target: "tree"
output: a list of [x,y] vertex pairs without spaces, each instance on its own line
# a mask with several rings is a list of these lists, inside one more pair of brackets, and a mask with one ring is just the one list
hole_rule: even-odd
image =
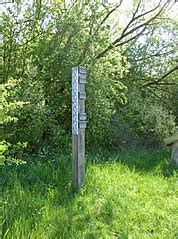
[[162,143],[164,138],[170,134],[174,127],[175,118],[172,114],[176,107],[173,107],[173,103],[176,98],[172,96],[175,90],[176,84],[175,71],[176,67],[175,56],[175,48],[176,44],[173,30],[175,23],[170,20],[172,19],[165,19],[158,27],[152,26],[142,36],[138,42],[127,45],[122,54],[126,56],[130,64],[129,72],[120,80],[127,86],[128,92],[127,97],[128,101],[125,107],[117,106],[118,109],[115,117],[116,131],[118,126],[122,128],[121,132],[123,137],[128,139],[132,142],[134,138],[143,142],[154,144]]
[[[18,114],[18,121],[13,125],[4,123],[4,131],[9,132],[6,136],[6,140],[13,144],[19,142],[28,142],[31,148],[38,147],[44,144],[55,146],[59,148],[69,148],[70,144],[71,112],[71,67],[80,64],[87,66],[88,82],[88,98],[87,105],[90,111],[88,111],[89,125],[87,140],[88,144],[105,145],[113,141],[111,127],[112,129],[112,120],[116,110],[117,105],[123,106],[126,101],[126,84],[122,79],[129,70],[129,62],[126,58],[130,55],[124,52],[130,43],[136,45],[140,36],[147,31],[149,32],[152,25],[156,24],[160,21],[159,19],[171,4],[172,2],[162,1],[146,10],[144,10],[144,1],[133,1],[133,11],[127,24],[124,26],[112,19],[113,14],[119,15],[124,1],[120,1],[117,4],[103,3],[103,1],[78,1],[67,4],[64,2],[60,4],[44,4],[43,1],[34,1],[26,6],[20,3],[4,15],[4,84],[11,78],[16,79],[19,83],[14,96],[8,95],[6,101],[20,101],[29,103],[22,107],[20,111],[13,111],[14,115]],[[25,6],[26,11],[22,11]]]

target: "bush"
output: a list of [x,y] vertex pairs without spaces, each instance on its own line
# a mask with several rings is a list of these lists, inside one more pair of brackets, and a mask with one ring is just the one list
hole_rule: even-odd
[[[7,100],[28,102],[20,110],[16,109],[8,113],[18,119],[15,125],[11,123],[3,125],[7,134],[4,138],[13,145],[19,142],[27,142],[29,147],[38,149],[43,145],[50,145],[62,149],[70,147],[71,137],[71,70],[73,66],[83,65],[87,66],[87,103],[89,127],[88,126],[87,139],[88,145],[107,145],[111,140],[110,130],[111,126],[111,119],[115,110],[114,102],[123,102],[124,94],[124,86],[116,75],[122,75],[127,68],[127,63],[123,61],[122,56],[119,51],[112,51],[105,57],[99,60],[94,59],[97,54],[110,43],[110,30],[106,28],[97,29],[105,12],[104,8],[98,11],[99,2],[94,4],[88,3],[84,5],[76,3],[69,9],[62,5],[56,7],[52,6],[41,6],[41,15],[38,15],[38,22],[33,13],[36,5],[28,6],[28,14],[23,15],[24,26],[21,21],[14,25],[15,15],[19,12],[9,13],[9,17],[6,17],[4,27],[6,32],[13,32],[13,35],[5,34],[4,37],[5,62],[10,61],[10,68],[6,75],[5,82],[11,76],[19,81],[18,85],[13,96],[7,96]],[[50,22],[46,22],[45,27],[39,22],[49,18],[49,13],[55,17]],[[93,29],[97,32],[92,37],[88,35],[88,30],[93,23]],[[86,15],[86,11],[90,11],[94,14],[92,16]],[[13,48],[7,51],[10,41]],[[36,24],[29,24],[29,19]],[[17,39],[19,32],[21,32],[21,37]]]
[[159,101],[159,104],[151,99],[142,97],[140,92],[132,90],[134,92],[130,92],[128,96],[128,102],[125,107],[119,108],[113,119],[113,123],[115,128],[115,132],[116,138],[119,143],[130,143],[134,141],[139,144],[154,145],[159,145],[163,144],[164,138],[169,136],[172,133],[175,126],[175,118],[172,113],[164,106],[163,107]]

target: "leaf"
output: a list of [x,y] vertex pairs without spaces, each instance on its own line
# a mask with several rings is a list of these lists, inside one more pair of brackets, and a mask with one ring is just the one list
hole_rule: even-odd
[[65,1],[63,0],[55,0],[56,5],[57,4],[60,4]]

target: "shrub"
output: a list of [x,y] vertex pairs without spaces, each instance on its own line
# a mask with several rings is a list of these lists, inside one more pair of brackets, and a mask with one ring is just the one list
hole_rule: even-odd
[[173,131],[175,124],[175,118],[172,113],[164,106],[163,107],[159,101],[159,104],[151,99],[142,97],[140,91],[134,91],[129,93],[128,102],[125,107],[119,108],[113,119],[113,123],[115,126],[115,135],[118,134],[116,138],[120,143],[124,141],[127,143],[134,141],[138,143],[145,144],[157,145],[163,144],[164,138],[169,136]]

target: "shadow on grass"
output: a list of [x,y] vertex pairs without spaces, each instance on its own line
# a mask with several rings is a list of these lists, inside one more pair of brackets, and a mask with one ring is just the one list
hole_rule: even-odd
[[[2,172],[1,174],[3,179],[2,184],[3,187],[13,187],[15,181],[19,181],[22,187],[25,187],[31,190],[37,191],[44,195],[48,194],[49,190],[55,188],[58,192],[59,196],[61,193],[63,196],[60,202],[60,196],[58,202],[62,205],[65,197],[66,201],[71,200],[76,196],[77,190],[72,187],[71,180],[72,177],[71,172],[72,165],[71,164],[71,158],[70,154],[66,155],[61,155],[57,156],[55,155],[43,157],[39,156],[34,156],[26,159],[27,164],[16,165],[16,164],[1,166]],[[95,163],[97,164],[114,163],[119,163],[127,167],[131,170],[139,171],[137,172],[141,173],[145,173],[162,174],[165,178],[173,175],[176,169],[176,167],[170,163],[170,151],[166,149],[161,149],[157,150],[153,149],[127,149],[117,150],[109,150],[97,152],[92,153],[87,156],[87,165]]]
[[127,167],[131,170],[134,170],[140,173],[146,173],[161,174],[165,177],[169,177],[173,175],[176,169],[176,166],[172,165],[171,161],[170,160],[170,154],[171,156],[170,150],[166,149],[154,149],[136,148],[130,149],[124,148],[124,149],[112,151],[103,151],[97,154],[93,152],[93,155],[88,157],[88,162],[93,163],[101,164],[108,163],[119,163]]
[[[66,210],[66,218],[62,219],[66,221],[64,229],[60,228],[60,230],[64,231],[64,237],[67,232],[69,236],[71,230],[70,226],[70,221],[71,210],[77,191],[71,186],[71,161],[69,156],[62,156],[41,157],[37,156],[27,158],[26,164],[17,165],[15,164],[1,166],[2,183],[2,187],[4,194],[5,208],[7,208],[5,218],[2,227],[2,235],[5,235],[8,230],[11,234],[11,229],[18,220],[20,222],[21,218],[26,218],[31,228],[29,231],[36,228],[35,227],[43,218],[42,208],[48,208],[55,213],[51,217],[57,225],[62,210]],[[58,229],[62,225],[59,221],[60,226],[55,228],[53,231],[53,238],[59,234]],[[55,212],[55,207],[60,208]]]
[[[41,234],[44,230],[43,226],[52,225],[49,238],[72,238],[73,228],[76,223],[76,219],[75,215],[78,210],[82,210],[87,215],[82,219],[79,215],[78,219],[77,230],[84,227],[87,221],[91,220],[89,215],[85,210],[85,205],[82,200],[76,203],[76,196],[79,193],[71,186],[71,158],[70,153],[68,155],[50,156],[34,156],[27,159],[27,163],[22,165],[15,165],[15,164],[3,166],[2,174],[3,178],[3,190],[7,196],[6,207],[7,208],[3,228],[3,235],[14,226],[15,222],[18,222],[17,227],[21,226],[21,219],[26,220],[22,226],[24,229],[28,225],[28,234],[38,226]],[[87,166],[94,163],[99,164],[108,164],[117,163],[125,166],[140,173],[150,173],[162,175],[165,177],[169,177],[174,174],[175,167],[171,166],[169,162],[170,154],[169,150],[131,149],[133,150],[123,149],[124,150],[112,151],[104,151],[91,154],[87,157]],[[108,212],[107,208],[111,206],[106,203],[105,207],[103,211],[107,210],[106,223],[107,224],[113,214],[112,210]],[[35,238],[42,238],[39,233]],[[15,234],[16,238],[23,238],[20,236]],[[24,238],[29,238],[26,233]],[[83,224],[81,225],[80,221],[83,220]],[[10,233],[8,238],[12,238]]]
[[69,199],[69,192],[71,195],[71,197],[75,196],[76,190],[72,187],[71,182],[71,160],[69,156],[63,155],[58,156],[54,155],[55,156],[50,156],[44,157],[34,156],[26,159],[26,163],[18,165],[14,164],[4,165],[2,169],[3,181],[3,186],[8,186],[10,187],[14,185],[15,181],[19,181],[22,187],[26,187],[30,190],[36,190],[44,195],[48,192],[47,190],[54,188],[58,190],[58,193],[66,194]]

